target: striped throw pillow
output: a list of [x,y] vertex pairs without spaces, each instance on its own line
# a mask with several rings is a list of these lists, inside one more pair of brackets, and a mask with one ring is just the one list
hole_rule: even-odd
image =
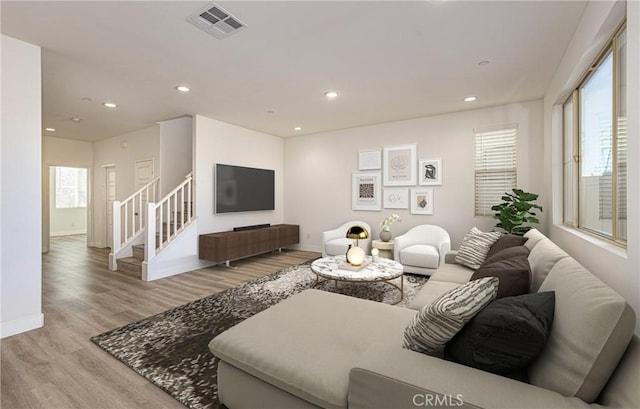
[[419,352],[430,354],[442,347],[460,331],[464,325],[495,298],[497,294],[499,279],[495,277],[488,277],[468,282],[445,293],[431,303],[422,307],[404,331],[403,347]]
[[456,263],[466,266],[474,270],[478,269],[485,260],[492,245],[501,237],[501,233],[497,232],[482,232],[474,226],[469,233],[464,238],[461,244],[455,259]]

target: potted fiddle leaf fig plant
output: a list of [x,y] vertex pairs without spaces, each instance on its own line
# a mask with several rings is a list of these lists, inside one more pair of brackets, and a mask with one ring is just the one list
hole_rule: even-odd
[[490,207],[495,213],[493,217],[499,221],[495,226],[501,228],[511,234],[522,236],[533,227],[529,225],[525,225],[525,223],[540,223],[535,210],[543,211],[542,206],[532,203],[538,199],[538,194],[526,192],[520,189],[512,189],[512,193],[507,192],[501,197],[503,203]]

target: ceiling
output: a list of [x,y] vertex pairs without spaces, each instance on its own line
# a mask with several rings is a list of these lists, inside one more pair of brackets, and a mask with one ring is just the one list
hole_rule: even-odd
[[[43,74],[43,126],[57,129],[46,134],[58,137],[94,141],[148,127],[156,122],[189,114],[199,114],[248,128],[283,137],[361,126],[542,98],[587,4],[581,1],[352,1],[221,1],[215,2],[245,23],[248,27],[225,39],[217,39],[185,21],[189,15],[213,2],[165,1],[1,1],[1,33],[42,46]],[[326,90],[337,90],[340,96],[330,101],[324,96]],[[178,93],[174,87],[184,84],[192,89],[188,94]],[[467,95],[479,96],[472,104],[462,101]],[[101,105],[108,101],[118,104],[113,110]]]

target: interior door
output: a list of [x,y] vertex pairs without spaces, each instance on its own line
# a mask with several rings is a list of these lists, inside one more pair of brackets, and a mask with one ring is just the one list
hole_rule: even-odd
[[137,190],[141,188],[150,182],[154,179],[154,163],[153,159],[148,159],[144,160],[139,160],[135,162],[135,181],[136,185],[135,189]]
[[113,203],[116,199],[116,171],[115,166],[109,166],[105,167],[106,181],[105,185],[106,187],[106,200],[107,240],[107,246],[113,249]]
[[[154,161],[152,157],[151,159],[139,160],[135,161],[135,190],[138,190],[146,185],[154,179]],[[146,210],[147,201],[146,196],[142,196],[139,202],[134,203],[134,213],[136,217],[135,222],[136,226],[141,227],[142,223],[140,217],[143,216]],[[157,198],[150,195],[148,199],[155,203]],[[158,192],[153,191],[156,196]]]

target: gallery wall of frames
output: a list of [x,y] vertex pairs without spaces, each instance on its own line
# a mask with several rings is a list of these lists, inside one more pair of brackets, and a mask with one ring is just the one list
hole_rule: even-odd
[[379,211],[383,209],[410,209],[411,214],[422,215],[434,215],[434,186],[441,186],[443,182],[443,170],[441,158],[418,158],[417,144],[405,144],[358,151],[358,170],[352,173],[352,210],[371,211]]

